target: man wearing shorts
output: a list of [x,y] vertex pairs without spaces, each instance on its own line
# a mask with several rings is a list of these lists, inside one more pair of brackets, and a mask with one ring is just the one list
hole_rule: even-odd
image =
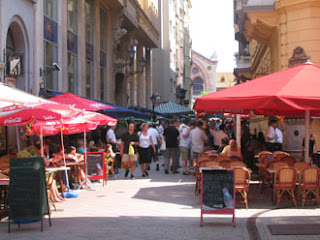
[[195,165],[195,160],[198,158],[199,154],[204,152],[204,143],[208,141],[208,137],[202,127],[203,126],[203,122],[200,120],[199,120],[196,125],[197,127],[190,132],[190,139],[192,148],[193,156],[193,160]]
[[[139,138],[137,134],[135,132],[135,126],[132,122],[128,127],[128,132],[127,132],[122,136],[121,141],[121,149],[120,153],[122,157],[122,161],[126,170],[125,174],[125,178],[128,177],[129,171],[129,167],[131,167],[131,179],[134,179],[135,164],[137,161],[137,147],[139,144]],[[133,155],[131,152],[129,154],[129,148],[130,144],[132,146],[134,150],[134,151]]]
[[185,124],[184,123],[180,125],[180,130],[179,128],[180,136],[180,145],[179,143],[180,150],[183,166],[183,175],[190,175],[190,174],[187,170],[187,162],[190,161],[191,157],[191,147],[190,134],[191,130],[193,130],[195,126],[196,125],[192,122],[189,127]]

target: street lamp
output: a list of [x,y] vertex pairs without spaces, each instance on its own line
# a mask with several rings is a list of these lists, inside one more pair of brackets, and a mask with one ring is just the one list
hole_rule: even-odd
[[152,96],[150,98],[152,102],[152,120],[154,123],[155,119],[155,114],[154,110],[156,101],[159,95],[157,92],[156,94],[152,94]]

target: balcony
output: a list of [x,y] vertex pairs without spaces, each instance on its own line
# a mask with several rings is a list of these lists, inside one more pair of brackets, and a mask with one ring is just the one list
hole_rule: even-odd
[[236,53],[235,56],[236,58],[237,68],[250,68],[251,65],[250,60],[250,55],[247,53]]

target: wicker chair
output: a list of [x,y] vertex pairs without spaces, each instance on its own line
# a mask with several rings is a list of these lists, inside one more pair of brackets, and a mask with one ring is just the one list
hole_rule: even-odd
[[285,162],[281,161],[280,162],[274,161],[276,162],[273,162],[271,169],[275,170],[276,171],[281,168],[284,167],[290,166],[289,165],[289,164]]
[[241,158],[236,156],[232,156],[231,158],[230,156],[230,160],[231,162],[238,161],[242,161],[242,159]]
[[294,164],[296,161],[296,159],[290,156],[285,156],[281,158],[281,162],[285,162],[288,163],[289,166],[294,166]]
[[241,161],[235,161],[230,163],[230,168],[239,167],[247,167],[245,163]]
[[114,158],[107,158],[105,159],[106,163],[105,162],[106,166],[106,180],[108,175],[108,174],[112,174],[114,180],[116,180],[116,176],[114,168],[115,160]]
[[296,170],[297,171],[301,171],[305,168],[309,167],[310,165],[306,162],[295,162],[293,166]]
[[272,154],[272,152],[268,151],[262,151],[258,153],[258,157],[259,157],[266,154],[269,155],[267,154]]
[[[314,195],[316,197],[316,201],[318,205],[320,200],[319,195],[319,169],[316,167],[306,167],[308,168],[304,168],[301,173],[301,181],[300,188],[302,199],[302,208],[307,200],[307,197],[310,193]],[[315,200],[311,200],[309,201],[313,201]]]
[[228,160],[224,160],[219,162],[220,167],[225,168],[230,168],[230,163],[232,163]]
[[274,185],[274,194],[277,198],[277,206],[279,209],[279,205],[281,201],[283,193],[287,192],[292,199],[292,200],[296,208],[297,206],[294,190],[295,192],[296,173],[295,169],[291,167],[282,167],[275,172]]
[[215,161],[211,161],[211,160],[209,161],[203,161],[199,163],[199,168],[203,167],[212,168],[218,168],[220,167],[219,162]]
[[240,193],[243,198],[243,201],[240,203],[244,203],[246,205],[246,209],[248,209],[248,195],[249,187],[251,176],[251,174],[249,170],[243,167],[235,167],[234,170],[235,192],[238,193],[236,192]]

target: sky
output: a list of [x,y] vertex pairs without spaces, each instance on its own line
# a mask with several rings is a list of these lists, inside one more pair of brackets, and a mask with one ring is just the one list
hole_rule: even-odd
[[216,52],[218,59],[218,67],[217,72],[233,72],[235,65],[234,53],[238,51],[237,43],[234,39],[233,5],[233,0],[191,0],[192,5],[191,12],[191,27],[192,49],[209,58]]

